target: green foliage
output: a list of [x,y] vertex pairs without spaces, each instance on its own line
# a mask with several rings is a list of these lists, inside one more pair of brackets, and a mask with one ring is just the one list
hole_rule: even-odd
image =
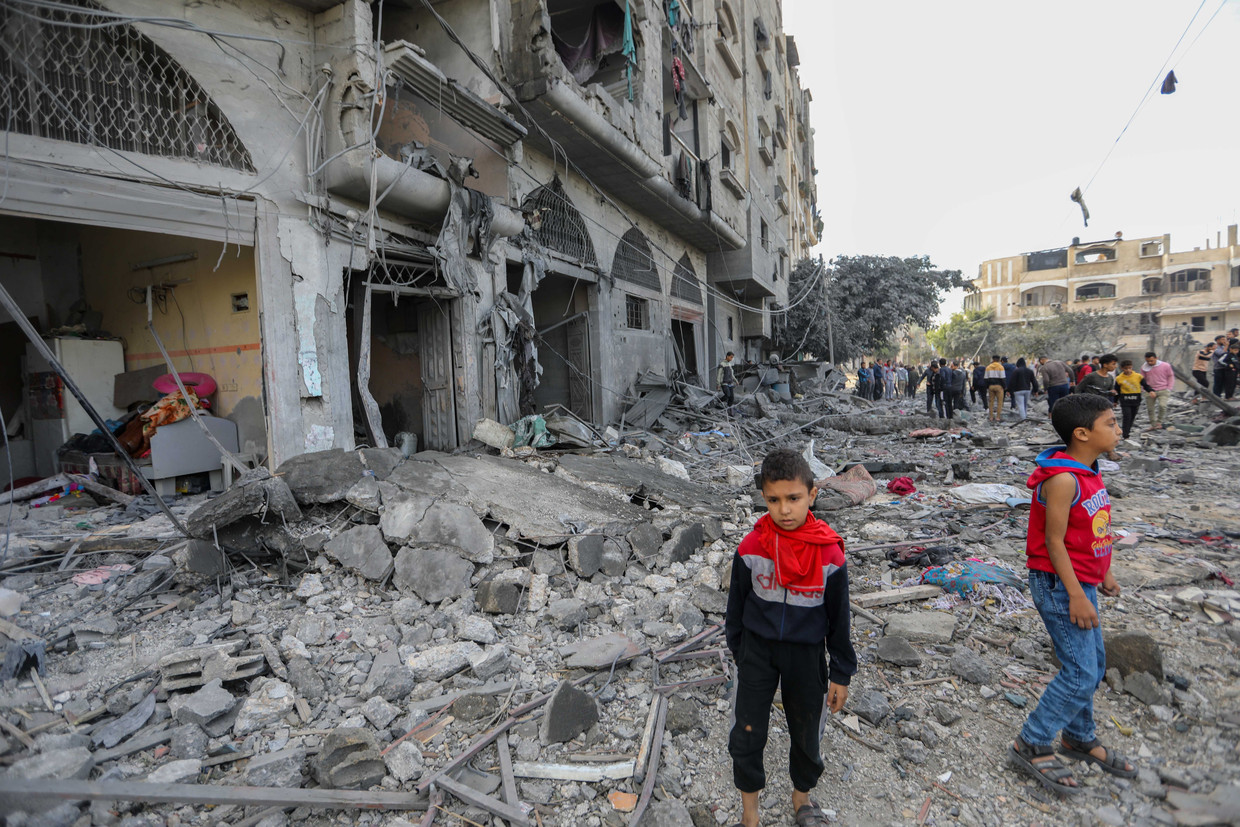
[[1058,359],[1069,359],[1085,354],[1100,354],[1113,349],[1121,338],[1120,317],[1095,311],[1066,311],[1055,309],[1054,315],[1049,318],[1020,324],[1002,325],[998,343],[999,351],[1014,358],[1019,355],[1034,356],[1046,356]]
[[959,356],[971,358],[981,350],[985,344],[996,344],[995,337],[996,333],[993,319],[994,313],[993,309],[980,309],[976,310],[965,310],[953,314],[948,322],[926,333],[926,338],[938,353],[950,356]]

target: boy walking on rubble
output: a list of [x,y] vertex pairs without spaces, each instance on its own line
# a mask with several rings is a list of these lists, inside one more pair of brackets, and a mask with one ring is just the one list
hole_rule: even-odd
[[734,557],[725,623],[727,643],[738,669],[728,749],[733,761],[734,781],[742,796],[742,816],[738,827],[759,826],[759,796],[766,783],[763,760],[773,699],[777,686],[781,691],[790,742],[789,767],[793,789],[792,806],[797,827],[824,827],[829,823],[823,810],[808,797],[825,768],[820,749],[828,707],[832,713],[842,710],[857,663],[850,637],[849,592],[843,539],[809,511],[818,493],[808,464],[798,452],[784,449],[771,452],[763,461],[758,483],[768,508],[739,546]]
[[1097,469],[1097,458],[1117,447],[1121,435],[1110,400],[1093,394],[1076,394],[1059,400],[1051,414],[1053,428],[1065,442],[1065,447],[1048,449],[1037,457],[1037,467],[1026,484],[1035,491],[1028,526],[1026,554],[1031,598],[1044,623],[1061,666],[1008,751],[1009,760],[1048,788],[1067,795],[1080,792],[1079,784],[1057,754],[1052,740],[1060,733],[1059,753],[1067,758],[1097,764],[1103,771],[1129,779],[1138,772],[1122,755],[1097,740],[1093,712],[1093,696],[1105,673],[1105,650],[1099,620],[1097,594],[1116,596],[1121,590],[1110,570],[1112,547],[1110,498]]

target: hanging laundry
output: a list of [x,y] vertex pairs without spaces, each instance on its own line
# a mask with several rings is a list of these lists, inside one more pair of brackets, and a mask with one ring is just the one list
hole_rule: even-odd
[[682,150],[677,157],[675,182],[678,193],[683,197],[688,198],[691,196],[691,181],[689,167],[689,160],[687,152]]
[[585,84],[599,69],[604,59],[609,55],[621,52],[628,58],[627,50],[631,41],[631,26],[627,10],[622,18],[619,7],[613,4],[599,4],[594,9],[584,38],[578,44],[569,44],[552,31],[553,44],[564,65],[578,83]]
[[1166,95],[1173,94],[1176,90],[1176,86],[1178,80],[1173,70],[1170,70],[1164,79],[1161,88],[1161,94]]
[[678,24],[680,8],[679,0],[671,0],[666,5],[669,26],[675,28]]
[[682,62],[679,57],[673,57],[671,72],[673,88],[673,97],[678,109],[678,118],[684,120],[688,118],[688,114],[685,102],[685,91],[686,73]]
[[625,0],[625,7],[622,43],[622,54],[626,61],[627,93],[628,99],[631,103],[634,98],[632,79],[632,75],[636,60],[636,49],[633,35],[632,18],[629,0]]
[[1083,216],[1084,226],[1088,228],[1088,222],[1090,214],[1088,209],[1084,202],[1082,190],[1078,186],[1070,196],[1070,199],[1080,205]]

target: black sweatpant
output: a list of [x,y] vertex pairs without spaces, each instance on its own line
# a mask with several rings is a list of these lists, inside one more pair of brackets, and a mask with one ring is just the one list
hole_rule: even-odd
[[733,762],[734,784],[743,793],[762,791],[766,785],[763,755],[767,740],[772,704],[776,688],[780,687],[790,740],[789,763],[791,780],[795,790],[808,793],[814,788],[824,769],[820,748],[827,716],[826,694],[828,686],[828,671],[824,641],[808,644],[768,640],[744,629],[737,661],[738,674],[733,704],[732,725],[728,746]]
[[1122,419],[1122,435],[1124,439],[1128,438],[1142,403],[1143,394],[1121,394],[1119,397]]

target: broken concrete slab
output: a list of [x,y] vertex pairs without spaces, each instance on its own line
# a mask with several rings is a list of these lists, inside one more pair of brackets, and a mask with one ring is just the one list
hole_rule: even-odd
[[261,754],[250,759],[245,769],[245,783],[252,786],[294,788],[302,786],[303,780],[303,770],[306,764],[307,754],[305,749],[299,746]]
[[217,678],[207,683],[195,692],[187,695],[175,695],[169,699],[168,704],[173,720],[178,722],[195,724],[205,729],[210,723],[231,712],[238,702],[237,698],[223,688],[221,680]]
[[635,557],[644,564],[649,565],[655,561],[663,545],[664,540],[662,531],[650,523],[644,523],[637,526],[627,533],[626,539],[630,546]]
[[65,749],[58,749],[37,753],[28,757],[19,759],[12,764],[8,771],[13,777],[33,779],[83,779],[88,777],[95,764],[95,758],[85,746]]
[[399,589],[412,592],[428,603],[437,603],[469,593],[475,566],[454,552],[446,549],[404,547],[395,557],[393,582]]
[[342,565],[359,573],[366,579],[374,581],[382,581],[392,572],[394,563],[393,556],[379,528],[372,525],[362,525],[351,528],[331,539],[324,547],[324,552]]
[[413,741],[403,741],[383,756],[388,771],[392,777],[402,784],[418,780],[422,775],[425,765],[421,751]]
[[722,511],[718,498],[706,487],[661,470],[657,465],[631,461],[609,454],[566,454],[558,456],[557,476],[563,476],[589,487],[610,492],[618,498],[630,503],[634,498],[647,499],[664,506],[675,505],[685,509],[699,508],[714,512]]
[[609,577],[620,577],[626,572],[631,553],[629,546],[626,542],[612,538],[607,538],[604,542],[600,562],[600,570]]
[[973,684],[986,684],[991,682],[993,673],[990,666],[983,657],[971,649],[962,646],[952,655],[949,666],[954,674]]
[[1116,668],[1124,679],[1134,673],[1142,672],[1149,673],[1161,681],[1164,675],[1163,661],[1161,647],[1150,634],[1140,631],[1124,631],[1104,635],[1107,668]]
[[876,657],[880,660],[902,667],[915,667],[920,665],[922,661],[922,656],[909,642],[906,638],[894,635],[888,634],[880,638],[877,644]]
[[597,703],[591,695],[572,686],[569,681],[562,681],[557,687],[548,700],[539,733],[542,744],[561,743],[569,741],[584,733],[599,721],[599,712]]
[[[375,656],[366,680],[361,689],[362,696],[378,696],[389,702],[398,702],[407,697],[416,684],[413,674],[400,660],[398,652],[393,648]],[[293,665],[290,660],[289,668],[291,680],[293,675]],[[317,694],[309,697],[319,697]]]
[[429,681],[441,681],[470,667],[472,656],[482,653],[483,649],[471,641],[449,643],[429,648],[406,657],[405,662],[416,682]]
[[312,763],[315,778],[325,787],[340,789],[366,789],[381,782],[387,770],[375,735],[366,729],[341,727],[332,731],[325,737],[320,751]]
[[1123,684],[1124,692],[1133,696],[1147,706],[1166,705],[1170,702],[1170,697],[1160,680],[1147,672],[1140,671],[1124,676]]
[[[461,556],[477,564],[488,565],[494,561],[494,538],[472,510],[464,505],[447,502],[432,502],[423,511],[418,519],[406,528],[406,521],[389,521],[389,526],[383,531],[389,540],[403,542],[411,546],[430,546],[451,548],[459,552]],[[405,534],[400,536],[403,529]]]
[[334,503],[344,500],[351,489],[367,470],[372,471],[378,481],[386,480],[402,459],[400,451],[394,448],[369,448],[358,450],[332,450],[312,452],[289,458],[276,471],[300,504]]
[[884,631],[886,635],[902,637],[911,643],[950,643],[957,621],[955,615],[946,612],[932,611],[915,611],[907,613],[894,613],[888,617]]
[[239,708],[233,730],[235,735],[240,736],[263,729],[278,722],[293,710],[295,701],[293,690],[289,684],[274,678],[259,678],[252,687],[250,694]]
[[618,660],[637,656],[643,649],[623,634],[610,634],[586,640],[573,642],[560,648],[559,652],[567,668],[604,669],[609,667]]
[[671,537],[661,546],[657,559],[660,565],[665,567],[677,563],[684,563],[695,553],[701,549],[704,537],[704,530],[701,522],[688,522],[677,526],[673,529]]
[[851,694],[848,705],[849,709],[855,714],[874,725],[878,725],[891,711],[891,706],[884,694],[876,690],[862,689]]
[[185,519],[185,525],[193,537],[212,540],[219,529],[233,524],[246,517],[262,515],[275,521],[294,522],[302,519],[302,513],[297,501],[284,478],[271,476],[265,469],[249,473],[220,495],[206,501]]
[[581,577],[591,577],[600,569],[605,545],[605,537],[600,534],[589,534],[571,537],[568,542],[567,551],[568,565]]
[[521,596],[527,587],[531,577],[528,570],[507,570],[488,577],[478,584],[475,595],[476,602],[480,610],[494,614],[515,614],[518,610]]

